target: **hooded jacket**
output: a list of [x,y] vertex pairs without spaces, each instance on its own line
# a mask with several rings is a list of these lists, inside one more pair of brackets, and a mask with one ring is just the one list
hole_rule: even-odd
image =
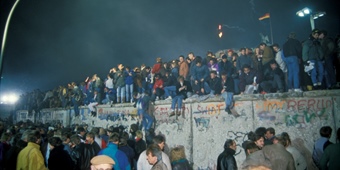
[[237,170],[237,164],[234,156],[233,156],[236,152],[236,151],[230,148],[226,148],[218,157],[217,164],[217,170]]

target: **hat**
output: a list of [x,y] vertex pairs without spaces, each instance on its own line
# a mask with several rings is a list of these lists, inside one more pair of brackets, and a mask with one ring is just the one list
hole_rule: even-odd
[[115,163],[113,159],[108,156],[104,155],[98,155],[100,156],[96,156],[92,158],[90,162],[91,162],[92,165],[109,164],[114,165]]

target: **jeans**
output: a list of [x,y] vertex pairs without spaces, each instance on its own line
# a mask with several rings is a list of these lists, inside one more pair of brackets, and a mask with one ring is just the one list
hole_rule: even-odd
[[201,95],[205,95],[201,93],[201,88],[203,88],[205,93],[205,94],[209,94],[211,90],[211,89],[208,84],[208,83],[204,81],[205,82],[198,82],[196,85],[194,81],[192,84],[192,88],[195,94]]
[[74,97],[72,97],[72,100],[71,98],[73,104],[75,115],[76,116],[80,115],[79,114],[79,110],[78,103]]
[[126,102],[129,102],[132,98],[133,100],[133,88],[134,88],[133,84],[129,85],[127,84],[126,83],[125,88]]
[[296,89],[300,88],[300,77],[299,62],[297,56],[288,56],[284,58],[284,60],[286,63],[288,70],[288,89],[292,89],[292,88]]
[[324,69],[322,61],[312,60],[309,61],[312,63],[314,63],[314,67],[311,72],[311,79],[314,86],[317,85],[321,84],[323,80],[324,73]]
[[333,64],[334,60],[334,55],[330,55],[332,56],[327,56],[325,60],[325,76],[327,87],[332,87],[330,86],[336,85],[336,78],[334,66]]
[[176,105],[177,103],[177,108],[180,109],[182,108],[182,105],[184,97],[183,95],[177,95],[179,96],[175,96],[172,100],[171,109],[174,110],[175,110]]
[[150,129],[152,125],[154,120],[153,121],[153,117],[149,115],[146,111],[142,109],[138,109],[138,115],[142,115],[143,119],[142,117],[142,124],[144,128],[145,131],[146,129],[146,131]]
[[117,98],[121,97],[125,97],[125,86],[121,87],[117,87]]
[[175,96],[176,92],[176,86],[166,86],[165,88],[164,86],[165,98],[166,98],[170,96],[172,97]]
[[164,94],[164,90],[160,88],[157,88],[155,89],[156,93],[154,94],[152,93],[151,97],[151,101],[155,101],[156,99],[156,97],[162,98],[160,97]]
[[223,92],[222,95],[223,99],[224,98],[226,106],[226,108],[229,108],[233,100],[233,93],[231,92]]

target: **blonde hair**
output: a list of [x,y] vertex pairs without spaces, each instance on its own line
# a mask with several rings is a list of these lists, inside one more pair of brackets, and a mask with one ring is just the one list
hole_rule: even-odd
[[139,138],[143,138],[143,134],[141,130],[137,130],[136,133],[136,137]]
[[181,159],[185,159],[186,158],[185,153],[184,146],[178,146],[176,147],[171,149],[170,154],[170,158],[171,162],[176,161]]

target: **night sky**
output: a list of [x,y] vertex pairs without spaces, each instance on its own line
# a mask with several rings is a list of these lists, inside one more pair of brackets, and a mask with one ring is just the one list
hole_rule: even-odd
[[[311,29],[308,17],[300,18],[296,16],[296,12],[306,6],[315,11],[325,11],[327,15],[314,21],[317,28],[328,30],[329,35],[333,37],[340,33],[340,29],[339,0],[183,0],[174,0],[170,1],[162,0],[21,0],[14,12],[9,27],[3,61],[1,85],[0,93],[13,92],[19,94],[39,89],[44,91],[74,81],[79,82],[96,73],[104,80],[110,68],[115,67],[120,63],[130,67],[139,66],[143,63],[150,66],[154,65],[156,57],[162,57],[164,62],[176,58],[180,55],[186,55],[191,51],[200,56],[204,56],[208,50],[215,52],[221,49],[247,47],[256,47],[261,41],[260,33],[270,36],[269,18],[260,22],[258,18],[270,11],[273,30],[274,42],[281,45],[285,42],[288,32],[295,31],[299,40],[307,39]],[[15,0],[0,0],[1,39],[8,14]],[[226,26],[222,28],[225,36],[218,38],[217,28],[220,23]]]

